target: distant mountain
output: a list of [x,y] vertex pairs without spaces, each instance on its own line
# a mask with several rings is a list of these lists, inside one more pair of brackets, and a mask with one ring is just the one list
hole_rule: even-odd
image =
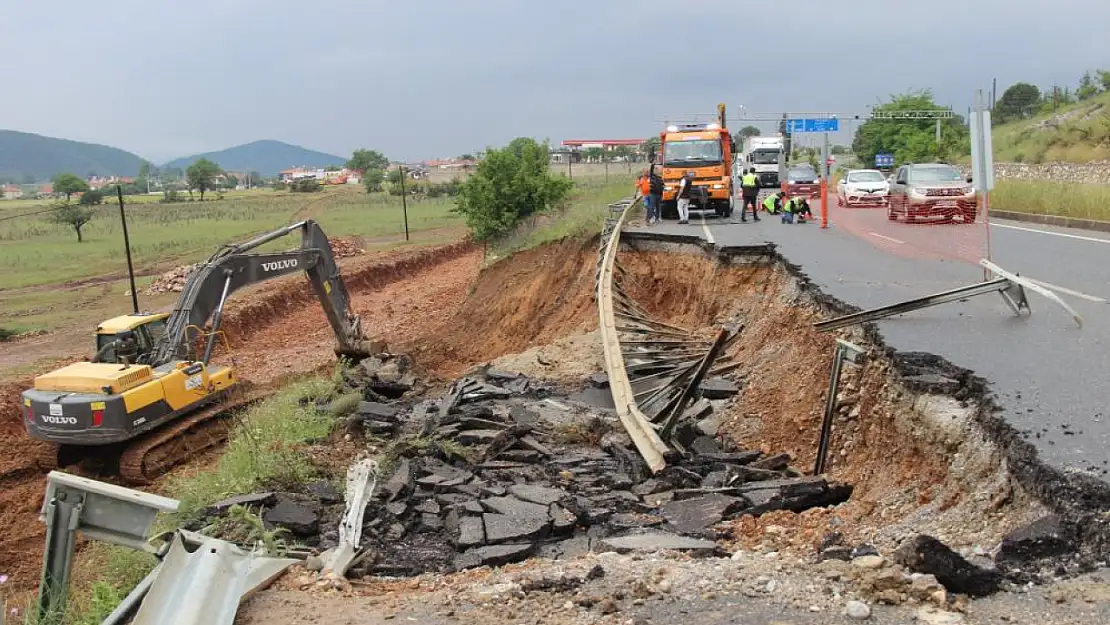
[[215,152],[200,154],[174,160],[163,165],[164,168],[179,168],[184,169],[194,162],[202,158],[213,161],[227,171],[256,171],[267,176],[276,174],[282,170],[298,166],[312,166],[343,165],[349,159],[316,151],[274,140],[261,140]]
[[133,176],[137,174],[143,159],[127,151],[107,146],[48,137],[35,134],[8,130],[0,130],[0,177],[17,180],[29,175],[39,180],[46,180],[59,173],[68,172],[84,177],[90,174],[101,176]]

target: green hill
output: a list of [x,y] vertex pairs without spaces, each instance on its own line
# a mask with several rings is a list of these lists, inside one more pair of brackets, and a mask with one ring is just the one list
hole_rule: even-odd
[[256,171],[267,176],[276,174],[282,170],[297,166],[316,166],[321,167],[331,165],[341,166],[348,160],[342,157],[316,151],[274,140],[261,140],[215,152],[211,152],[178,159],[165,164],[164,168],[179,168],[184,169],[197,160],[204,158],[216,162],[225,170],[234,171]]
[[1110,92],[1105,92],[1079,103],[1061,107],[1054,113],[1042,114],[1032,118],[999,125],[994,128],[993,137],[994,159],[998,162],[1025,162],[1029,163],[1062,162],[1084,163],[1102,160],[1110,160]]
[[68,172],[84,177],[90,174],[99,175],[135,176],[143,160],[139,156],[123,150],[107,146],[42,136],[36,134],[0,129],[0,178],[18,182],[26,176],[32,176],[38,180],[46,180],[59,173]]

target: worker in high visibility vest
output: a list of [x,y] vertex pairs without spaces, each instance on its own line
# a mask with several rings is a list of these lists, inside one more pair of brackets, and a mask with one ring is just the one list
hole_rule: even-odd
[[740,221],[746,222],[746,212],[747,208],[750,204],[754,221],[760,221],[758,214],[758,204],[759,182],[758,177],[755,172],[755,168],[753,167],[746,171],[742,177],[741,183],[743,198],[743,204]]
[[781,191],[776,191],[765,198],[763,202],[764,210],[770,214],[776,214],[782,209],[782,199],[784,196]]

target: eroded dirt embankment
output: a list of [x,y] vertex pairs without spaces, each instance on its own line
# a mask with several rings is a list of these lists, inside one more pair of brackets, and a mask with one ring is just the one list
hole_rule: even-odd
[[[917,392],[900,381],[893,358],[874,331],[841,334],[874,352],[863,368],[847,367],[843,379],[841,408],[834,426],[828,472],[833,479],[855,485],[853,499],[834,510],[815,510],[799,515],[777,513],[736,523],[736,538],[749,545],[763,540],[766,525],[788,526],[786,543],[809,550],[829,531],[841,532],[847,539],[892,544],[914,532],[928,532],[961,545],[989,544],[1045,511],[1012,480],[1003,454],[987,439],[975,419],[983,393],[962,377],[948,396]],[[742,336],[729,353],[741,365],[732,375],[742,384],[742,394],[722,411],[721,433],[745,447],[789,452],[798,467],[811,467],[814,462],[835,336],[815,332],[812,322],[848,308],[823,296],[793,267],[769,250],[710,254],[697,247],[627,242],[619,257],[629,294],[658,319],[696,331],[732,321],[744,324]],[[484,270],[463,306],[434,333],[412,345],[418,364],[446,378],[474,366],[519,351],[558,353],[562,356],[528,369],[525,373],[563,379],[561,368],[583,373],[573,360],[596,363],[596,314],[593,298],[597,240],[560,242],[501,261]],[[527,365],[526,359],[509,358],[504,363]]]

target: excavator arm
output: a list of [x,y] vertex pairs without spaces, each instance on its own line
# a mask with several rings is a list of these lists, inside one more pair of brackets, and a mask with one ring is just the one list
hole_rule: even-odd
[[[196,347],[189,338],[188,327],[203,327],[211,320],[213,332],[218,329],[224,306],[229,295],[240,288],[300,271],[305,272],[335,334],[337,340],[336,353],[345,356],[359,358],[369,355],[368,343],[362,333],[359,317],[351,311],[349,296],[327,238],[317,222],[305,220],[265,234],[238,245],[225,246],[190,275],[177,304],[166,323],[166,331],[155,346],[149,362],[154,367],[176,360],[197,360]],[[265,244],[298,231],[302,234],[300,249],[276,253],[249,253]],[[210,339],[201,360],[208,362],[214,341]]]

